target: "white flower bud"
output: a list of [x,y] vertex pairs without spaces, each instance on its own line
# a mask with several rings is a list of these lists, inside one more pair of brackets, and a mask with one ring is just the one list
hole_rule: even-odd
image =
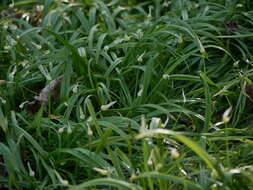
[[68,180],[64,180],[63,179],[59,180],[62,185],[67,186],[68,186],[69,183]]
[[60,134],[64,132],[64,127],[62,127],[58,129],[58,133],[60,133]]
[[170,79],[170,76],[167,74],[163,74],[162,78],[165,79]]
[[0,98],[1,102],[4,104],[6,104],[6,100],[1,97]]
[[67,129],[67,133],[70,134],[72,133],[72,131],[71,127],[68,127]]
[[229,114],[231,113],[232,109],[232,107],[229,108],[224,112],[223,117],[223,121],[224,123],[228,123],[230,121],[230,117]]
[[143,85],[137,94],[137,96],[141,97],[143,93]]
[[130,179],[128,180],[133,181],[137,179],[137,175],[134,173],[133,173],[130,178]]
[[20,107],[18,108],[23,109],[25,104],[26,104],[30,101],[26,101],[22,103],[18,106]]
[[62,178],[59,173],[55,170],[54,171],[59,181],[62,185],[67,186],[69,185],[69,182],[66,180],[62,179]]
[[159,162],[156,166],[155,170],[158,171],[163,168],[163,164],[160,163]]
[[171,148],[171,156],[173,159],[177,159],[180,155],[177,150],[176,148]]
[[27,163],[29,171],[29,176],[34,177],[35,175],[35,173],[32,169],[29,162]]
[[81,120],[84,120],[85,118],[85,116],[81,107],[79,107],[80,117]]
[[10,5],[9,3],[9,7],[12,8],[13,8],[15,4],[14,3],[13,1]]
[[107,51],[109,50],[109,46],[104,46],[103,50],[104,48],[104,51],[108,52]]
[[104,176],[108,175],[108,171],[104,169],[94,167],[93,170],[99,173]]
[[75,85],[72,89],[73,93],[77,93],[78,91],[78,85]]
[[180,44],[183,43],[183,38],[180,36],[178,39],[178,43]]
[[109,104],[103,105],[101,107],[102,112],[103,111],[107,110],[117,102],[118,101],[115,101],[111,102]]
[[35,172],[32,170],[29,171],[29,176],[34,177],[35,176]]
[[87,132],[88,136],[92,136],[93,134],[93,132],[89,124],[88,127]]
[[137,59],[138,62],[143,62],[143,57],[145,54],[145,52],[141,54]]

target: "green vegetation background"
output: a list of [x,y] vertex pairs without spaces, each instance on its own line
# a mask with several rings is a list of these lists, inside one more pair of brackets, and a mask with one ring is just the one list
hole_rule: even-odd
[[253,189],[253,127],[253,108],[252,104],[253,94],[252,76],[253,50],[253,2],[249,0],[149,0],[144,1],[130,0],[45,0],[41,1],[31,0],[10,1],[2,0],[0,4],[0,156],[0,189],[141,189],[145,190],[190,189]]

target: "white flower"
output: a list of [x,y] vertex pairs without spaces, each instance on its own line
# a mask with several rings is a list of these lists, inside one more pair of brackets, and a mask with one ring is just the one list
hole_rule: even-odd
[[153,163],[152,159],[150,159],[152,158],[148,159],[147,163],[148,165],[152,165]]
[[216,170],[212,170],[211,175],[212,178],[217,178],[218,176],[218,174]]
[[91,123],[93,120],[91,116],[90,116],[87,121],[89,123]]
[[6,100],[1,97],[0,98],[1,102],[4,104],[6,104]]
[[77,93],[78,91],[78,84],[76,84],[72,89],[73,93]]
[[138,57],[137,61],[140,62],[144,61],[143,60],[143,58],[142,57]]
[[93,134],[93,132],[89,124],[88,127],[87,132],[88,136],[92,136]]
[[107,13],[104,9],[101,13],[102,15],[107,16]]
[[10,79],[12,82],[16,73],[17,69],[16,65],[15,65],[12,72],[9,74]]
[[12,8],[13,8],[15,4],[14,3],[13,1],[10,5],[9,3],[9,7]]
[[3,27],[6,31],[8,28],[8,24],[4,24]]
[[229,107],[223,114],[223,121],[224,123],[228,123],[230,121],[230,117],[229,114],[231,113],[232,109],[232,107]]
[[128,41],[132,38],[130,37],[129,37],[126,33],[124,36],[124,40],[127,41]]
[[18,106],[20,107],[18,108],[23,109],[25,104],[26,104],[30,101],[26,101],[22,103]]
[[107,110],[118,101],[114,101],[112,102],[108,103],[110,104],[102,105],[101,107],[102,112],[103,111]]
[[8,45],[6,46],[4,46],[4,50],[10,50],[12,47]]
[[28,60],[24,60],[21,62],[19,63],[23,66],[21,67],[25,67],[29,64]]
[[64,132],[64,127],[62,127],[58,129],[58,133],[60,133],[60,134]]
[[108,52],[107,51],[109,50],[109,46],[104,46],[103,50],[104,48],[104,51]]
[[141,54],[137,59],[138,62],[142,62],[143,61],[143,57],[145,54],[145,52]]
[[11,37],[8,38],[8,39],[11,46],[15,46],[17,43],[17,41]]
[[137,175],[134,173],[133,172],[129,180],[132,181],[136,180],[137,179]]
[[168,7],[170,3],[171,2],[166,1],[161,5],[164,7]]
[[104,169],[94,167],[93,170],[99,173],[104,176],[108,175],[108,171]]
[[177,150],[176,148],[171,148],[171,156],[173,159],[177,159],[180,155]]
[[171,77],[167,74],[163,74],[162,78],[165,79],[169,79]]
[[35,176],[35,172],[32,170],[30,170],[29,173],[30,176],[33,177]]
[[83,120],[85,119],[85,115],[84,114],[80,114],[80,119]]
[[239,65],[240,60],[239,62],[239,60],[233,63],[234,68],[235,67],[238,67]]
[[244,7],[243,6],[243,4],[240,3],[235,6],[238,8]]
[[27,163],[29,171],[29,176],[34,177],[35,175],[35,173],[32,169],[29,162]]
[[183,38],[180,36],[177,41],[178,41],[179,44],[183,43]]
[[35,7],[38,11],[42,12],[40,11],[43,11],[44,7],[43,5],[36,5]]
[[71,127],[68,127],[67,129],[67,133],[70,134],[72,133],[72,131]]
[[156,166],[155,170],[158,171],[163,168],[163,164],[160,163],[159,162]]
[[62,185],[67,186],[69,184],[68,180],[62,180],[64,179],[60,180],[58,181],[60,181]]
[[203,54],[206,52],[203,46],[200,46],[200,53]]
[[50,53],[50,51],[49,50],[45,50],[44,53],[46,55]]
[[66,180],[62,179],[62,178],[59,173],[55,170],[56,171],[54,171],[60,183],[65,186],[68,186],[69,182]]
[[143,93],[143,86],[141,86],[141,88],[137,94],[137,96],[141,97]]
[[152,11],[154,8],[154,6],[149,6],[148,9],[149,7],[149,12],[147,16],[149,20],[152,16]]
[[152,165],[153,164],[154,154],[154,150],[152,149],[150,154],[149,157],[148,161],[147,162],[148,165]]
[[80,117],[81,120],[84,120],[85,118],[85,116],[81,107],[79,107]]

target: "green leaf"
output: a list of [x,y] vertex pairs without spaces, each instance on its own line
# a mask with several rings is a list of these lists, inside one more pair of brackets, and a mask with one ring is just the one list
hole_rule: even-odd
[[88,181],[76,186],[70,187],[69,190],[81,190],[88,187],[97,186],[111,186],[116,187],[120,189],[125,188],[125,189],[134,190],[142,190],[142,188],[140,186],[130,183],[120,180],[111,178],[101,178],[97,179]]

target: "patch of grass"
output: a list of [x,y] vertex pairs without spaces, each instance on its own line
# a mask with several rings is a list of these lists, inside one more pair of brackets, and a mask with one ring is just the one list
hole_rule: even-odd
[[[14,7],[1,12],[0,27],[0,152],[0,188],[19,189],[152,189],[252,189],[253,184],[252,119],[252,77],[253,73],[252,64],[253,25],[252,2],[247,0],[191,1],[182,0],[168,1],[158,0],[138,2],[134,0],[56,1],[45,0],[39,3],[25,0],[14,3]],[[60,81],[60,88],[50,86],[56,80]],[[7,2],[0,4],[0,10],[6,9]],[[40,100],[44,97],[49,97],[45,104]]]

